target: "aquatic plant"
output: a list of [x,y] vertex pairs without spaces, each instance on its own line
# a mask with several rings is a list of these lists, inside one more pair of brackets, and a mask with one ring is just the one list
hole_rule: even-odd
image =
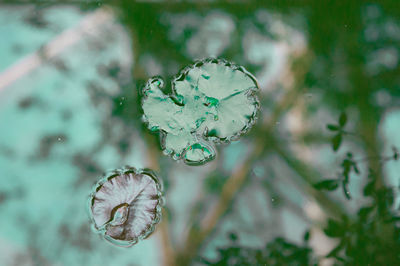
[[161,207],[163,203],[161,183],[155,174],[149,170],[137,170],[131,167],[127,167],[122,169],[116,170],[107,175],[96,184],[89,198],[89,212],[93,225],[94,230],[103,235],[105,239],[116,245],[128,247],[134,245],[140,240],[145,238],[154,231],[156,224],[160,221],[161,215]]
[[151,131],[160,133],[161,145],[165,154],[170,155],[176,160],[182,159],[188,165],[201,165],[215,158],[216,154],[213,143],[229,142],[237,139],[251,128],[255,121],[259,105],[256,94],[258,87],[256,79],[242,67],[221,59],[205,59],[183,69],[180,73],[172,82],[172,95],[163,94],[164,82],[161,77],[155,77],[149,80],[143,90],[143,98],[142,105],[144,113],[143,118]]

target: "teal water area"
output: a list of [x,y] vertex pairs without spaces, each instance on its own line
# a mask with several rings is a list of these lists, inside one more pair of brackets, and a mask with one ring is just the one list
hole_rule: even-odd
[[[326,129],[326,123],[335,123],[343,110],[349,115],[346,130],[365,133],[375,132],[376,155],[391,155],[392,146],[399,147],[400,114],[399,87],[392,75],[399,67],[400,20],[385,14],[377,5],[364,5],[359,9],[361,22],[351,34],[346,35],[353,25],[336,23],[331,32],[343,33],[344,39],[324,35],[325,31],[315,26],[325,22],[297,9],[291,13],[284,9],[218,7],[187,12],[173,5],[151,5],[155,9],[147,9],[146,4],[132,5],[122,1],[125,5],[116,8],[102,7],[80,9],[75,5],[55,5],[39,9],[32,5],[0,5],[0,265],[97,265],[168,265],[168,247],[177,254],[189,246],[186,242],[188,232],[206,224],[211,210],[220,201],[228,180],[246,170],[243,181],[226,204],[226,214],[221,216],[192,259],[192,265],[202,265],[200,257],[215,261],[221,258],[217,250],[233,243],[228,237],[234,231],[241,246],[264,249],[267,242],[279,236],[302,245],[304,233],[310,229],[311,235],[309,244],[315,258],[324,263],[324,257],[338,243],[322,234],[329,211],[316,195],[312,183],[339,176],[343,159],[350,150],[355,158],[365,158],[368,149],[361,141],[346,137],[337,152],[333,152],[330,141],[333,133]],[[190,166],[163,155],[159,134],[151,134],[142,120],[140,93],[146,81],[153,76],[171,77],[184,67],[200,59],[220,56],[247,68],[259,80],[261,109],[256,125],[238,141],[215,146],[215,159],[202,166]],[[150,237],[129,248],[122,248],[110,244],[92,230],[87,208],[87,201],[94,184],[109,170],[120,168],[126,165],[141,168],[152,167],[164,184],[165,207],[168,241],[159,225]],[[349,186],[352,201],[345,199],[341,190],[321,192],[351,217],[369,200],[362,196],[362,188],[368,175],[368,164],[362,163],[359,176],[351,172]],[[389,161],[381,167],[387,187],[399,187],[399,161]],[[349,56],[357,51],[346,46],[349,35],[362,42],[363,57],[355,59]],[[364,74],[371,81],[366,84],[350,78],[350,74]],[[191,157],[198,161],[197,146],[193,146]],[[166,79],[165,95],[171,90]],[[395,194],[396,205],[400,205],[399,194]],[[354,72],[348,66],[358,62]],[[326,41],[335,46],[327,48]]]

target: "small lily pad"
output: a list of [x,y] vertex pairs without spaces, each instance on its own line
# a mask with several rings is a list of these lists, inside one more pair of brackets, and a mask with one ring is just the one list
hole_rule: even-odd
[[144,239],[154,231],[156,224],[160,221],[161,215],[161,206],[163,202],[161,185],[159,180],[154,173],[148,170],[137,170],[131,167],[126,168],[114,171],[102,178],[95,186],[89,198],[89,213],[93,226],[94,231],[100,234],[111,243],[119,246],[128,247],[137,243],[140,239]]

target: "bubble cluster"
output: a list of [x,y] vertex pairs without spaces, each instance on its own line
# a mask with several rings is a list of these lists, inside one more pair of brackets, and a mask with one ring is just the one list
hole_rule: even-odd
[[251,128],[255,121],[259,106],[259,102],[256,94],[259,89],[256,79],[242,67],[221,59],[205,59],[183,69],[180,73],[172,82],[172,95],[163,94],[164,82],[162,78],[156,77],[149,80],[143,90],[143,97],[142,106],[144,113],[143,118],[151,131],[160,132],[161,145],[164,153],[170,155],[176,160],[182,159],[185,163],[192,165],[201,165],[215,158],[216,154],[213,143],[229,142],[237,139]]
[[161,207],[163,203],[161,183],[155,174],[149,170],[137,170],[131,167],[126,167],[122,169],[116,170],[107,175],[96,184],[89,198],[89,214],[95,231],[103,235],[105,239],[116,245],[128,247],[134,245],[141,239],[145,238],[154,231],[156,224],[160,221],[161,215]]

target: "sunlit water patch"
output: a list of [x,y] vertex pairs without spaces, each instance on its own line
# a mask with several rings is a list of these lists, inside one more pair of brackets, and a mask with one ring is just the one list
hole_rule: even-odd
[[142,105],[144,113],[144,120],[152,132],[160,131],[161,143],[164,153],[170,155],[176,160],[182,159],[185,163],[192,165],[201,165],[215,158],[216,154],[213,143],[229,142],[237,139],[251,128],[255,121],[259,106],[259,102],[256,94],[259,89],[256,79],[242,67],[221,59],[205,59],[183,69],[180,73],[172,82],[172,95],[163,94],[164,82],[162,78],[156,77],[149,80],[143,90],[143,100]]
[[123,169],[113,171],[98,182],[89,198],[89,214],[95,231],[103,235],[105,239],[116,245],[127,247],[134,245],[140,240],[145,238],[154,231],[156,224],[160,221],[161,215],[161,208],[163,201],[161,184],[158,178],[153,172],[146,170],[137,170],[131,167],[127,167]]

